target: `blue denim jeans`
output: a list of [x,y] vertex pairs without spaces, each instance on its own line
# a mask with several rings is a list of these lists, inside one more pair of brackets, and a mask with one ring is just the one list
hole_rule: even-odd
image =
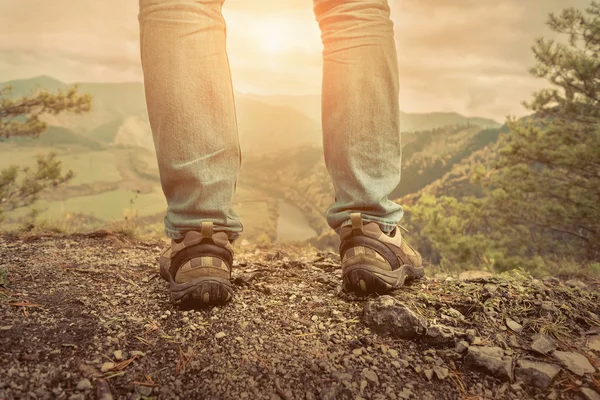
[[[182,238],[186,231],[197,229],[202,221],[213,221],[216,231],[226,231],[233,241],[242,231],[243,225],[231,206],[242,161],[238,136],[233,90],[226,48],[225,22],[221,12],[223,0],[140,0],[140,30],[141,56],[149,118],[158,160],[161,183],[168,205],[165,221],[166,236],[175,239]],[[322,33],[323,49],[322,112],[323,140],[326,164],[335,190],[335,202],[327,211],[326,215],[329,226],[336,231],[348,223],[352,212],[360,212],[365,220],[377,222],[386,232],[394,229],[402,216],[402,207],[387,198],[399,183],[401,168],[401,146],[400,142],[398,64],[388,0],[314,0],[314,13]]]

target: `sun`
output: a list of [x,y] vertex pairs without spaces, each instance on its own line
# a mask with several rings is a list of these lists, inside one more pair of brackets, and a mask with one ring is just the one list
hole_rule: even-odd
[[287,52],[290,48],[294,38],[294,33],[290,25],[286,23],[285,19],[264,18],[256,23],[254,32],[257,42],[257,47],[265,53],[272,55],[279,55]]
[[285,39],[282,36],[273,34],[273,35],[263,38],[260,47],[264,52],[271,54],[280,54],[285,53],[287,47]]

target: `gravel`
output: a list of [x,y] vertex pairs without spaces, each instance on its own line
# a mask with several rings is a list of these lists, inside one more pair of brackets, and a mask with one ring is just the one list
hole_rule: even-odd
[[0,236],[0,270],[5,271],[0,286],[0,399],[42,398],[75,399],[297,399],[546,399],[597,398],[600,358],[597,344],[600,296],[598,282],[566,283],[558,277],[540,280],[518,271],[499,275],[471,273],[458,276],[433,274],[387,296],[362,298],[342,292],[339,255],[299,245],[237,246],[233,280],[236,288],[235,300],[226,306],[203,310],[182,310],[169,303],[166,283],[160,279],[156,261],[164,242],[137,240],[108,233],[101,235],[45,235],[26,237]]

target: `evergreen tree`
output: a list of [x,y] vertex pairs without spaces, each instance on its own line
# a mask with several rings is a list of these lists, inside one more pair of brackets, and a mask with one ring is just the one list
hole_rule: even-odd
[[[40,118],[45,114],[57,114],[68,111],[78,113],[88,112],[91,108],[91,96],[78,94],[76,85],[65,91],[59,90],[53,93],[46,91],[37,91],[29,96],[14,98],[11,94],[11,86],[0,89],[0,140],[5,140],[11,137],[37,137],[47,129],[47,124]],[[3,212],[30,205],[37,200],[40,192],[49,187],[55,187],[68,181],[74,176],[72,170],[64,173],[55,153],[51,153],[45,156],[38,156],[36,165],[32,168],[13,165],[0,171],[0,220],[2,220]]]
[[472,167],[472,181],[481,186],[480,196],[453,197],[424,195],[414,206],[407,206],[407,226],[417,233],[416,244],[431,261],[452,269],[472,268],[487,264],[498,270],[522,267],[531,269],[565,260],[594,262],[600,258],[600,3],[594,1],[585,12],[571,8],[550,15],[548,25],[558,36],[557,40],[538,39],[533,47],[537,64],[530,71],[535,77],[547,79],[552,87],[534,94],[531,102],[525,104],[533,115],[524,119],[509,118],[507,123],[510,131],[501,135],[496,143],[489,148],[496,156],[481,165]]

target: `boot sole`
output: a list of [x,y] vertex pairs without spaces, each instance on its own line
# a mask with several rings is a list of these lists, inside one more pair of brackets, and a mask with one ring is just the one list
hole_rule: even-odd
[[343,287],[347,292],[351,292],[358,295],[379,294],[383,294],[403,286],[405,282],[413,280],[424,276],[424,267],[418,268],[408,265],[404,265],[393,271],[388,271],[371,265],[363,264],[359,264],[346,268],[343,273]]
[[173,280],[168,270],[161,268],[160,271],[162,278],[169,282],[170,294],[171,303],[186,308],[204,308],[229,302],[233,298],[234,290],[233,286],[230,281],[222,278],[214,277],[200,277],[184,283],[178,283]]

